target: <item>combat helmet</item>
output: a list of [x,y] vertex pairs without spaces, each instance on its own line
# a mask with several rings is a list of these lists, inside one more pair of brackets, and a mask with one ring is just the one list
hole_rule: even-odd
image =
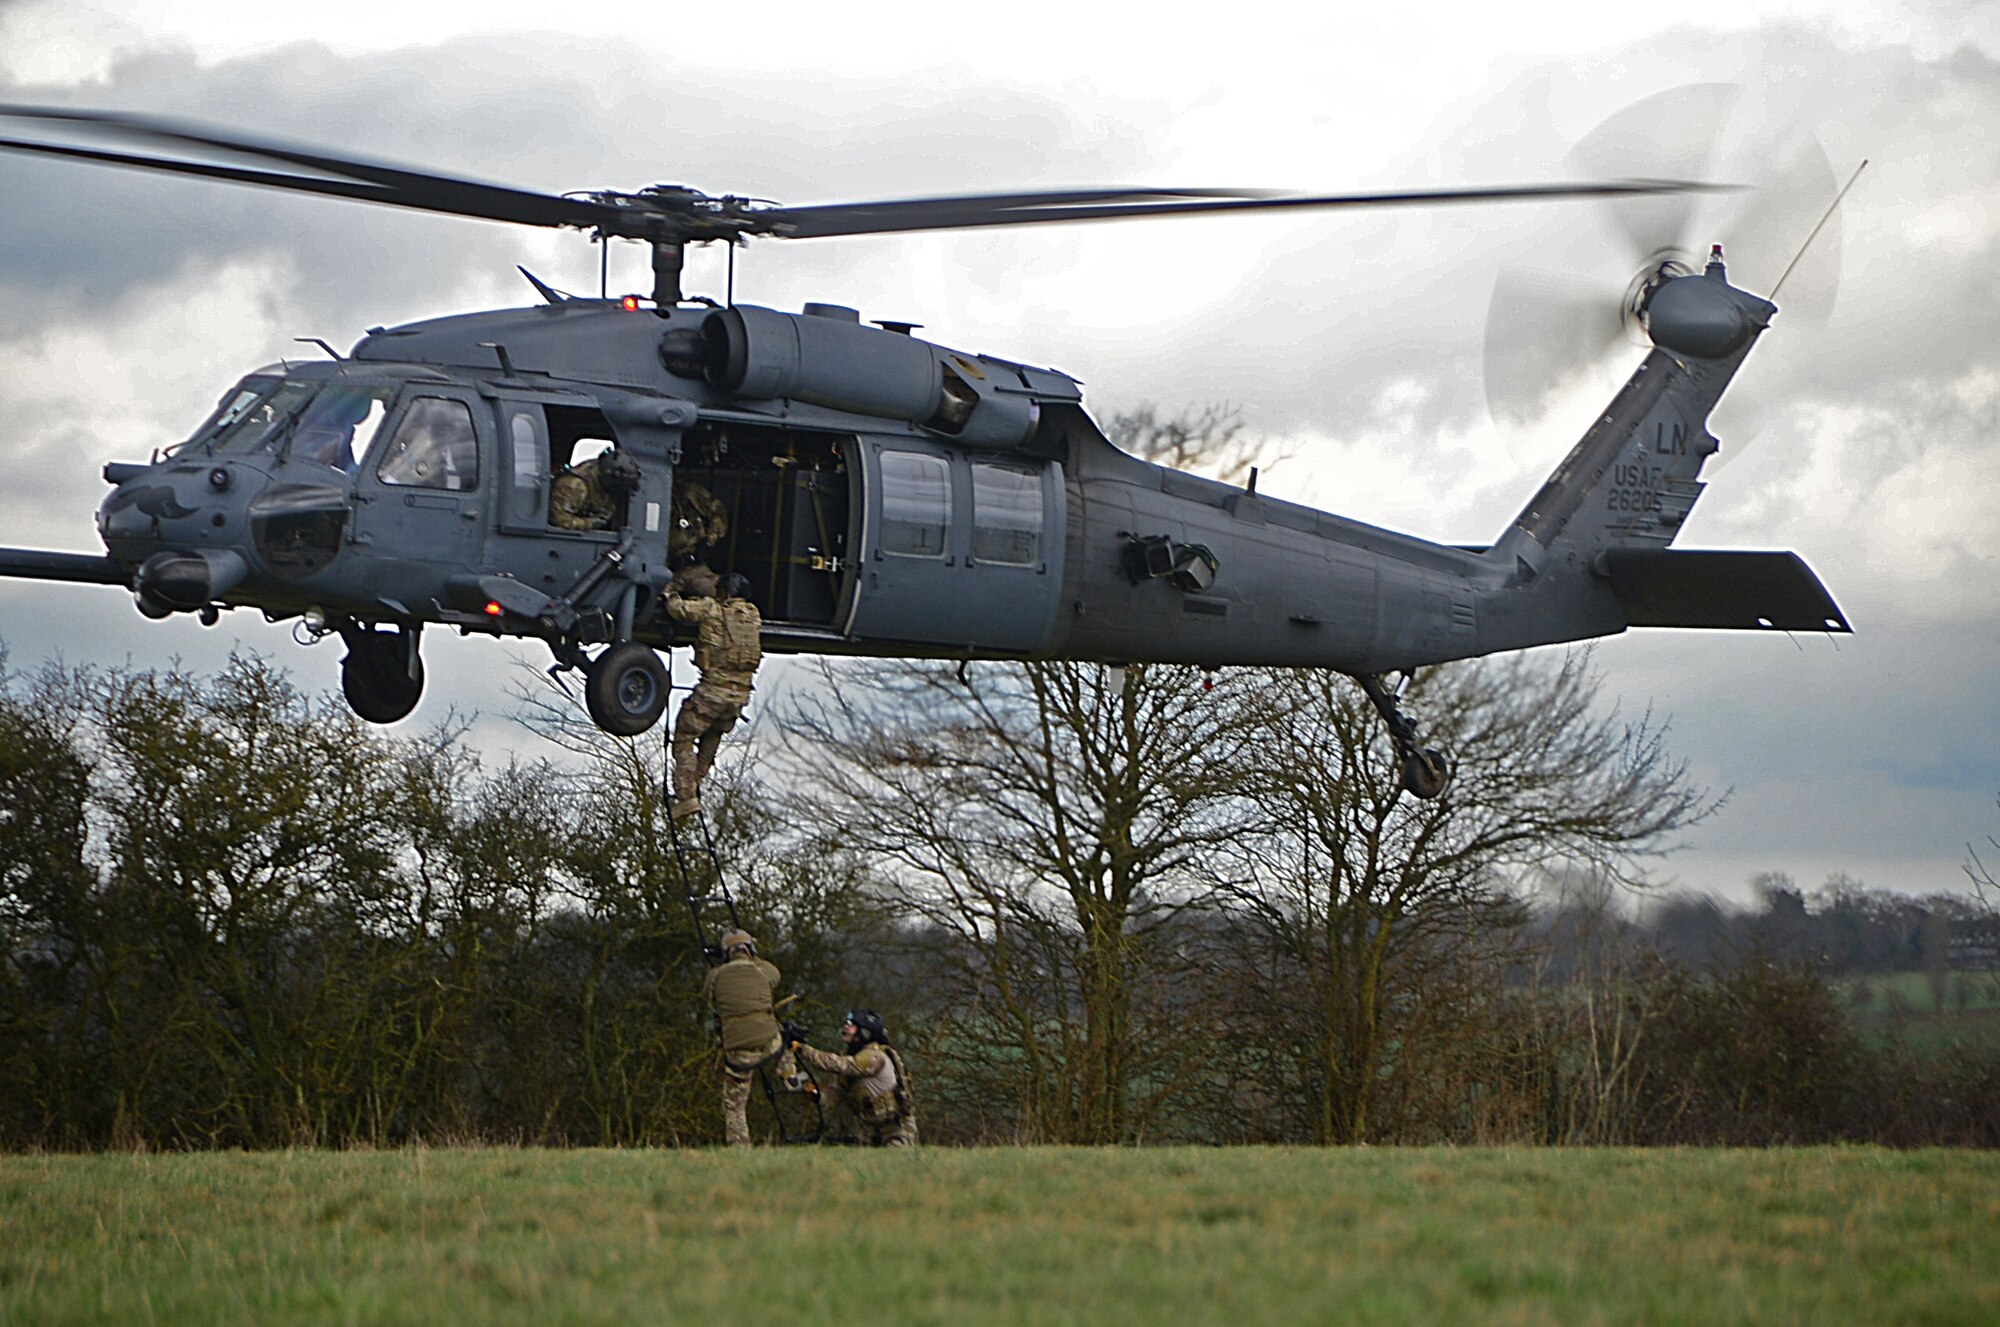
[[858,1009],[847,1012],[845,1022],[853,1025],[860,1037],[862,1043],[888,1044],[888,1036],[885,1023],[881,1016],[872,1010]]
[[719,940],[719,947],[726,956],[739,947],[754,954],[755,950],[755,940],[748,932],[738,928],[724,933]]

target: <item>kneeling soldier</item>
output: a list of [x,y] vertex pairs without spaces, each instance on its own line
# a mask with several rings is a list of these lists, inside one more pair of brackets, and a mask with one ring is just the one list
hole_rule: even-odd
[[793,1050],[806,1065],[828,1077],[822,1083],[822,1105],[829,1115],[842,1106],[854,1118],[862,1144],[873,1146],[913,1146],[918,1142],[917,1123],[907,1076],[899,1053],[889,1044],[884,1022],[877,1013],[867,1010],[850,1011],[841,1032],[849,1054],[839,1055],[794,1042]]

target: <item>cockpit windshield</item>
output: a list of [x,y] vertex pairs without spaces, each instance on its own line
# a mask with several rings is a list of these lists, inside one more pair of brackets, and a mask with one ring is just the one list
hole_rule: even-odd
[[224,396],[213,414],[186,444],[216,454],[279,453],[352,473],[395,395],[394,386],[290,380],[253,374]]
[[202,448],[212,453],[251,451],[277,421],[309,396],[312,384],[286,383],[276,377],[252,375],[226,393],[213,413],[189,439],[187,446]]

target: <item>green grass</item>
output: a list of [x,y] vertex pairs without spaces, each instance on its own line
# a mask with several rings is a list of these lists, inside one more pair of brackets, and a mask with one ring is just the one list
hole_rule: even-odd
[[0,1323],[680,1323],[704,1318],[803,1324],[1282,1323],[1988,1323],[2000,1321],[2000,1154],[1843,1148],[1757,1151],[1282,1149],[1117,1151],[1073,1149],[725,1152],[460,1150],[0,1158]]

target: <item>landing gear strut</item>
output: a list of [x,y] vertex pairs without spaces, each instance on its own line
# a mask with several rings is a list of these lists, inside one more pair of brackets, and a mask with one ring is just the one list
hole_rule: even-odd
[[1453,763],[1445,752],[1419,745],[1415,725],[1397,706],[1395,696],[1384,684],[1380,674],[1350,674],[1362,687],[1384,720],[1402,764],[1402,782],[1404,789],[1421,800],[1437,799],[1449,783],[1453,773]]

